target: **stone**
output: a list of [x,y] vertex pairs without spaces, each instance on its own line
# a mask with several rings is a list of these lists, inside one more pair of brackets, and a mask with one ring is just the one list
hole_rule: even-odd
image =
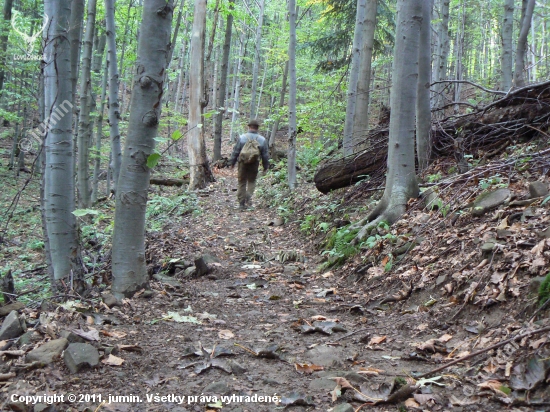
[[511,190],[504,188],[499,188],[499,189],[489,192],[484,193],[477,197],[473,203],[472,214],[475,216],[480,216],[497,207],[503,204],[506,200],[510,198],[511,194]]
[[55,408],[51,405],[40,403],[38,403],[34,405],[34,407],[33,412],[54,412],[55,410]]
[[185,270],[183,276],[186,277],[191,277],[195,275],[196,271],[196,270],[195,266],[191,266],[186,269]]
[[530,199],[536,198],[543,197],[547,196],[549,193],[548,185],[544,183],[539,181],[534,181],[536,182],[531,182],[529,185],[529,193]]
[[63,357],[66,365],[72,373],[76,373],[85,368],[89,367],[93,368],[99,364],[99,353],[95,347],[86,343],[72,343],[64,350]]
[[332,347],[320,345],[304,353],[307,361],[316,365],[327,367],[339,367],[343,366],[343,360],[345,357],[340,349],[336,347]]
[[228,364],[231,368],[233,374],[236,375],[240,375],[244,374],[247,370],[247,369],[238,363],[234,361],[228,361]]
[[111,308],[115,306],[120,306],[120,303],[116,297],[110,293],[106,292],[104,292],[103,294],[102,292],[102,297],[104,304],[110,308]]
[[550,237],[550,226],[543,231],[537,233],[537,237],[545,239],[549,239]]
[[354,412],[355,410],[352,405],[351,405],[347,403],[343,403],[335,406],[332,410],[332,412]]
[[533,295],[538,295],[539,290],[541,285],[544,281],[546,278],[545,276],[541,276],[539,277],[535,277],[530,280],[529,289],[529,293]]
[[7,305],[0,307],[0,316],[5,316],[9,314],[13,311],[18,311],[26,307],[25,306],[22,302],[14,302]]
[[142,297],[148,299],[153,297],[154,296],[154,292],[151,290],[145,290],[141,296]]
[[183,284],[179,281],[169,276],[163,275],[158,273],[153,275],[153,278],[157,280],[162,283],[169,285],[175,288],[182,288]]
[[422,198],[424,207],[428,210],[438,210],[443,205],[443,201],[438,196],[437,188],[432,187],[424,191],[421,196]]
[[215,263],[221,263],[220,258],[219,260],[216,256],[208,254],[206,254],[202,256],[202,257],[204,261],[207,265]]
[[22,322],[24,323],[24,320],[20,320],[18,312],[16,310],[12,310],[8,316],[4,320],[2,324],[0,331],[0,341],[3,340],[13,339],[19,337],[25,332],[25,328]]
[[209,273],[209,268],[204,258],[205,257],[200,257],[196,259],[195,259],[194,263],[196,270],[196,275],[200,277],[205,275]]
[[33,331],[28,331],[26,332],[20,336],[18,343],[18,347],[21,347],[36,342],[41,339],[41,335]]
[[85,339],[78,335],[70,331],[66,330],[63,330],[59,332],[60,337],[67,339],[68,343],[85,343],[86,341]]
[[63,338],[52,340],[33,350],[26,354],[26,361],[29,363],[34,362],[38,362],[46,365],[51,363],[60,357],[62,352],[69,344],[68,340]]
[[221,395],[224,395],[229,392],[229,388],[226,382],[222,381],[218,381],[220,382],[214,382],[206,386],[203,391],[205,393]]

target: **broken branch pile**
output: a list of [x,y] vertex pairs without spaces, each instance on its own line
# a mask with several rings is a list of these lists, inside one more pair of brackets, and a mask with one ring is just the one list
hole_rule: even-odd
[[[467,114],[453,116],[431,123],[434,156],[454,156],[460,164],[465,154],[488,158],[497,154],[515,142],[532,138],[541,135],[548,136],[550,128],[550,82],[545,82],[516,90],[482,108]],[[371,130],[368,137],[369,147],[351,156],[330,159],[321,164],[313,178],[317,188],[322,193],[351,185],[363,180],[367,181],[365,189],[378,187],[383,182],[386,166],[389,129],[384,126]]]

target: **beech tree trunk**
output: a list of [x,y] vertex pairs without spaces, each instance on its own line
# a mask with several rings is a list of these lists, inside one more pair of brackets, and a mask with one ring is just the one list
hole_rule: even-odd
[[3,89],[4,82],[5,76],[5,72],[4,67],[7,60],[7,55],[6,57],[10,29],[9,26],[9,22],[11,21],[12,15],[13,0],[4,0],[3,11],[3,15],[4,23],[3,21],[2,31],[0,39],[0,93]]
[[109,62],[106,58],[106,64],[104,68],[100,101],[100,104],[98,114],[95,120],[96,127],[95,136],[95,149],[94,170],[92,190],[92,203],[96,203],[98,196],[98,183],[101,161],[101,144],[103,121],[108,77]]
[[45,117],[47,124],[44,140],[45,158],[44,183],[44,209],[45,227],[48,240],[51,263],[55,280],[64,280],[71,288],[80,289],[84,286],[73,282],[80,282],[79,250],[77,239],[76,217],[72,213],[75,209],[74,166],[74,142],[72,130],[72,119],[73,109],[72,98],[71,47],[69,37],[69,24],[71,13],[71,1],[53,0],[46,0],[44,4],[45,12],[51,19],[46,36],[44,54]]
[[[434,82],[438,82],[447,78],[447,64],[449,49],[449,36],[448,32],[449,18],[449,10],[450,0],[439,0],[439,14],[440,22],[438,30],[438,37],[436,63],[434,73]],[[435,86],[435,99],[434,106],[437,108],[442,107],[444,102],[443,90],[445,85],[441,83],[437,83]]]
[[527,47],[527,38],[531,25],[535,4],[535,0],[528,0],[526,5],[517,46],[515,59],[514,80],[514,86],[519,88],[525,86],[525,58]]
[[192,190],[204,188],[213,178],[206,153],[206,148],[204,138],[204,128],[202,123],[202,112],[204,103],[204,54],[205,50],[206,0],[195,0],[194,18],[191,39],[190,66],[189,72],[190,74],[188,137],[188,146],[190,177],[189,189]]
[[[158,129],[164,77],[171,41],[171,26],[173,14],[173,5],[171,0],[144,0],[138,47],[137,78],[132,91],[130,117],[116,194],[115,222],[113,238],[112,265],[113,277],[112,292],[117,298],[128,297],[148,285],[148,279],[145,261],[145,215],[150,175],[150,170],[147,166],[147,157],[153,153]],[[116,60],[111,60],[110,64],[116,64]]]
[[259,9],[258,26],[256,32],[255,50],[255,54],[252,72],[251,100],[250,113],[250,119],[257,119],[256,106],[256,102],[257,84],[260,61],[261,51],[261,44],[263,23],[265,4],[265,0],[260,0],[259,5]]
[[229,69],[229,60],[232,32],[233,20],[233,16],[232,12],[234,7],[234,1],[230,0],[229,5],[229,12],[227,16],[223,49],[221,72],[219,87],[219,91],[217,97],[216,107],[217,113],[215,119],[214,142],[213,161],[221,160],[222,128],[223,117],[225,102],[225,93]]
[[353,153],[353,124],[356,104],[357,90],[357,86],[360,64],[360,52],[363,32],[362,27],[364,23],[364,18],[366,11],[366,6],[367,0],[357,0],[356,8],[357,8],[351,59],[351,66],[348,84],[347,100],[343,139],[343,152],[345,156],[349,155]]
[[[270,156],[274,161],[278,161],[278,157],[276,153],[277,152],[275,146],[276,133],[277,133],[281,116],[277,115],[274,122],[269,141]],[[279,100],[279,109],[283,109],[284,105],[288,80],[289,62],[287,61],[283,72],[282,85]]]
[[507,91],[512,87],[513,51],[512,43],[513,37],[513,24],[514,4],[514,0],[504,0],[504,15],[502,23],[502,44],[501,67],[502,72],[501,79],[501,86],[502,90]]
[[415,132],[415,105],[410,103],[416,101],[417,95],[418,68],[416,63],[419,55],[419,48],[420,30],[423,13],[423,7],[427,6],[423,0],[398,0],[397,26],[396,30],[391,95],[390,101],[391,105],[386,184],[383,196],[377,205],[364,221],[357,223],[360,229],[354,242],[361,242],[379,222],[384,221],[391,224],[398,220],[406,210],[407,203],[410,198],[416,198],[419,193],[415,170],[414,136]]
[[354,114],[353,129],[353,152],[357,151],[359,143],[365,142],[368,132],[368,127],[369,92],[370,84],[372,56],[374,44],[374,37],[376,25],[377,11],[377,0],[368,0],[366,6],[364,23],[362,27],[363,32],[362,37],[360,53],[360,67],[357,84],[357,94]]
[[418,84],[416,106],[416,146],[419,172],[426,169],[429,164],[432,149],[431,138],[431,118],[430,95],[431,71],[431,16],[432,0],[425,0],[422,16],[422,22],[419,42],[420,42],[418,58]]
[[237,62],[236,71],[236,76],[233,106],[232,117],[230,132],[230,137],[231,141],[237,141],[239,133],[234,131],[235,129],[239,129],[237,122],[238,122],[239,115],[240,95],[241,71],[245,53],[245,33],[243,32],[240,38],[240,50]]
[[91,69],[93,46],[93,37],[95,28],[96,6],[96,0],[88,0],[86,32],[84,43],[82,65],[82,76],[80,88],[81,106],[79,120],[78,145],[78,199],[80,208],[89,208],[91,204],[91,194],[89,170],[89,148],[91,140],[90,113],[92,104],[91,85]]
[[109,70],[109,81],[108,92],[109,90],[108,109],[109,113],[108,117],[108,121],[110,129],[110,136],[112,159],[111,158],[112,170],[112,175],[115,191],[117,190],[118,180],[120,172],[122,155],[121,150],[119,126],[120,115],[119,92],[119,76],[117,64],[116,47],[116,31],[114,15],[114,0],[105,0],[106,30],[108,48]]
[[297,176],[296,175],[296,139],[297,135],[296,92],[297,85],[296,70],[296,11],[296,0],[289,0],[288,4],[289,10],[290,36],[288,53],[289,59],[290,90],[289,91],[289,135],[288,140],[289,144],[288,149],[288,183],[290,190],[294,190],[296,185]]
[[76,101],[77,85],[79,74],[80,61],[81,43],[83,29],[82,25],[83,21],[85,6],[85,0],[71,0],[71,10],[69,30],[68,34],[70,42],[70,54],[71,72],[72,94],[73,97],[72,102],[76,110]]

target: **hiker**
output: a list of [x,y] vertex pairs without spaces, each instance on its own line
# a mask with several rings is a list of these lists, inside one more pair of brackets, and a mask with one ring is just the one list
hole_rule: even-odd
[[252,207],[251,198],[255,189],[255,182],[258,174],[260,158],[261,157],[264,173],[268,170],[269,165],[268,148],[268,142],[264,137],[258,134],[259,126],[259,122],[255,120],[251,120],[248,124],[248,132],[240,136],[235,146],[229,162],[232,169],[238,161],[238,185],[237,196],[240,210],[245,210],[247,206]]

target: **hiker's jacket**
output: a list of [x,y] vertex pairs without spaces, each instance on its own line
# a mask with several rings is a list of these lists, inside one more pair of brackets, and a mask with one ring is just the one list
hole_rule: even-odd
[[248,140],[250,138],[257,140],[260,148],[260,152],[262,160],[262,163],[264,170],[267,170],[269,166],[269,155],[268,144],[267,139],[260,135],[255,131],[250,131],[240,136],[239,140],[235,146],[229,161],[230,166],[233,166],[237,163],[239,155],[245,144]]

